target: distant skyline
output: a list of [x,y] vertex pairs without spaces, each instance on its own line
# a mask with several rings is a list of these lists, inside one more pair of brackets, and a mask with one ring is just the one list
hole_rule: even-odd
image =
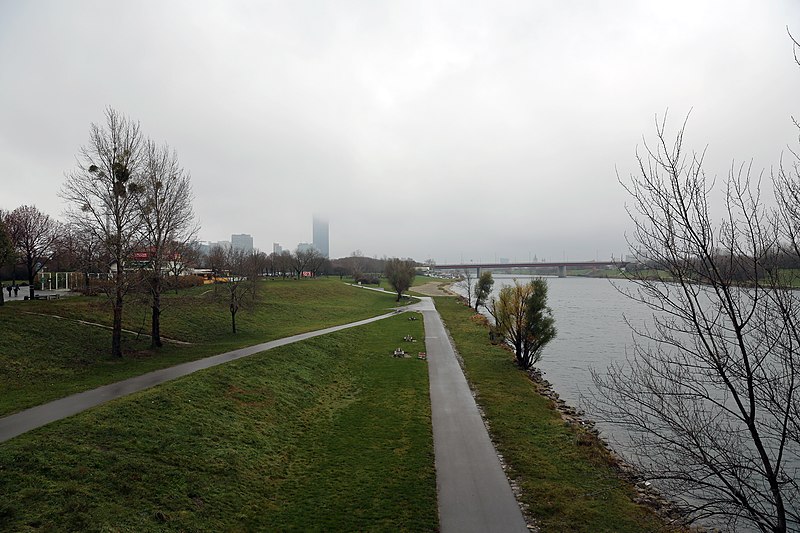
[[800,148],[791,116],[800,117],[800,68],[795,64],[787,28],[800,37],[800,2],[789,0],[621,1],[374,2],[370,1],[214,2],[180,0],[125,2],[0,0],[0,209],[32,204],[58,218],[65,208],[57,193],[88,135],[90,122],[101,123],[107,105],[140,122],[143,133],[174,148],[192,177],[201,240],[219,241],[241,231],[253,235],[255,247],[268,252],[276,241],[288,249],[313,240],[309,220],[317,212],[336,222],[329,255],[339,258],[359,249],[367,256],[396,256],[445,261],[543,258],[585,260],[626,253],[626,196],[618,181],[636,170],[635,152],[644,137],[652,138],[654,116],[668,111],[672,131],[691,110],[685,146],[706,152],[706,174],[723,179],[734,161],[751,161],[766,181],[788,147]]

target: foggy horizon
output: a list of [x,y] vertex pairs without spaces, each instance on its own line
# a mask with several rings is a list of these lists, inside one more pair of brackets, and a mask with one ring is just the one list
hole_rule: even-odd
[[752,162],[755,176],[762,172],[765,183],[787,148],[798,149],[798,131],[790,118],[800,116],[800,73],[787,30],[800,36],[800,4],[788,1],[761,3],[744,1],[573,3],[507,1],[489,4],[332,2],[254,3],[143,2],[134,4],[84,2],[0,2],[0,167],[3,173],[0,208],[10,210],[27,203],[60,220],[65,207],[58,195],[65,173],[75,169],[78,150],[89,141],[89,123],[103,124],[107,105],[140,123],[143,134],[176,150],[183,167],[191,173],[201,240],[218,242],[238,233],[252,234],[255,246],[269,254],[275,241],[291,251],[301,242],[312,242],[312,215],[328,219],[331,258],[347,256],[357,249],[369,257],[398,256],[439,262],[558,260],[606,260],[629,252],[624,235],[632,229],[625,210],[626,193],[618,182],[636,171],[635,149],[654,136],[654,118],[668,112],[668,131],[675,132],[689,113],[685,149],[706,150],[706,173],[720,183],[735,162]]

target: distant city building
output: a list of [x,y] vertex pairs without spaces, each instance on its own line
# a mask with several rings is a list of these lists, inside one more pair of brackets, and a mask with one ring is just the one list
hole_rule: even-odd
[[315,215],[313,218],[313,245],[324,257],[329,258],[329,230],[328,221],[321,218]]
[[231,247],[231,243],[228,241],[220,241],[216,242],[212,241],[195,241],[194,244],[198,249],[201,255],[208,256],[212,248],[218,246],[224,249],[227,249]]
[[273,244],[273,252],[275,255],[279,255],[282,253],[283,249],[281,245],[279,243],[275,242]]
[[246,253],[250,253],[254,251],[253,243],[253,239],[251,235],[247,234],[233,234],[231,237],[231,245],[233,249],[240,250],[244,251]]
[[508,260],[510,259],[506,257],[500,257],[499,259],[499,263],[503,264],[507,264],[511,261]]
[[310,243],[299,243],[297,247],[297,252],[307,252],[313,249],[316,249],[314,245]]
[[192,246],[196,248],[201,256],[208,256],[210,249],[211,242],[205,241],[193,241]]

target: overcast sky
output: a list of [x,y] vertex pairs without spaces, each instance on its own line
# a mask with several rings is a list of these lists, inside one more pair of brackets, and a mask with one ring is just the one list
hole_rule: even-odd
[[692,109],[686,141],[698,150],[708,146],[707,173],[724,177],[733,160],[753,160],[756,168],[769,170],[798,138],[789,116],[800,116],[800,69],[794,63],[786,27],[800,36],[800,1],[495,1],[489,2],[263,1],[46,1],[0,0],[0,209],[32,204],[58,218],[65,208],[57,193],[79,150],[87,142],[90,122],[101,123],[107,105],[140,122],[145,135],[172,146],[191,175],[202,240],[228,240],[232,233],[251,233],[256,246],[269,252],[275,240],[288,249],[310,239],[313,212],[329,217],[331,257],[345,256],[358,249],[371,256],[399,256],[444,261],[545,258],[581,260],[617,256],[626,250],[624,233],[631,227],[624,209],[626,198],[614,172],[626,176],[635,169],[635,149],[653,130],[653,117],[667,110],[675,125]]

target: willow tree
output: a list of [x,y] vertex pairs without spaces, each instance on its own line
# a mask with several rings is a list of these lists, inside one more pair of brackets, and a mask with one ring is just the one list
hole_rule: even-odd
[[475,311],[478,312],[480,306],[485,306],[487,300],[491,292],[494,285],[494,280],[490,271],[485,271],[479,276],[474,288],[475,307]]
[[124,266],[140,243],[140,217],[135,197],[139,192],[137,181],[142,169],[144,140],[138,124],[110,107],[105,110],[106,125],[91,124],[89,143],[80,149],[77,169],[67,173],[59,196],[68,203],[67,218],[82,233],[89,234],[100,243],[104,256],[108,258],[113,268],[111,284],[106,291],[113,308],[112,335],[112,356],[122,357],[121,338],[124,299],[133,281],[125,274]]
[[540,360],[544,348],[557,334],[551,311],[547,304],[547,282],[541,278],[536,278],[521,286],[516,279],[513,285],[504,287],[500,291],[498,297],[491,300],[488,309],[494,320],[492,332],[495,337],[500,339],[513,349],[517,365],[522,369],[527,370]]

